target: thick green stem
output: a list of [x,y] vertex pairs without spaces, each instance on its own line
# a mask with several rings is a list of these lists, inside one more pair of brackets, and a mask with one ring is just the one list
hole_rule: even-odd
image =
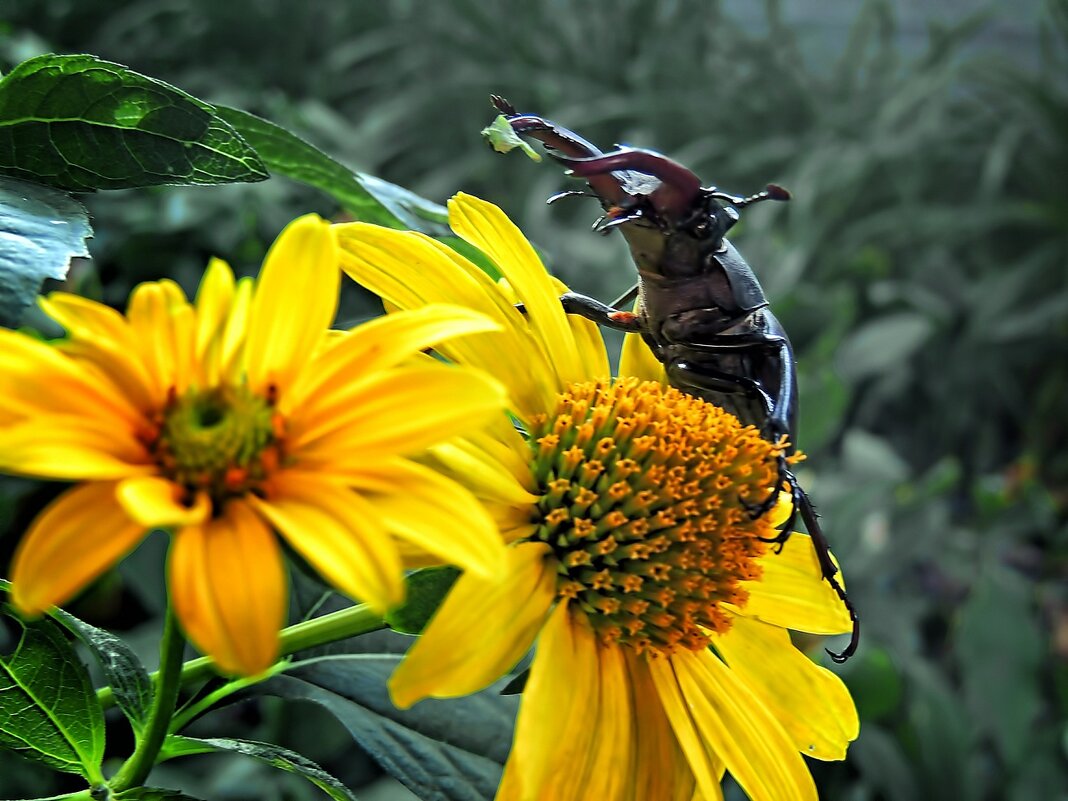
[[[280,633],[280,655],[284,656],[306,649],[385,628],[381,615],[372,611],[365,605],[358,605],[290,626]],[[208,678],[215,674],[215,662],[209,657],[201,657],[187,662],[181,667],[179,685],[183,686]],[[105,709],[115,705],[111,687],[103,687],[98,692],[98,700]],[[151,675],[158,687],[161,671]]]
[[169,729],[181,684],[183,651],[185,642],[177,622],[172,608],[168,608],[160,648],[160,668],[156,675],[155,694],[145,727],[133,753],[109,783],[113,794],[142,785],[149,775]]

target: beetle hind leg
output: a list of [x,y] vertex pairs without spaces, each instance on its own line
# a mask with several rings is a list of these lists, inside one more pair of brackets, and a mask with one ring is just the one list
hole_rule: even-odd
[[821,527],[815,509],[806,493],[800,491],[797,507],[804,522],[812,541],[822,577],[830,586],[847,610],[851,624],[851,638],[846,647],[840,652],[834,652],[829,649],[825,649],[834,662],[840,664],[845,662],[855,653],[859,643],[860,633],[860,621],[857,611],[837,577],[839,571],[831,558],[829,546]]

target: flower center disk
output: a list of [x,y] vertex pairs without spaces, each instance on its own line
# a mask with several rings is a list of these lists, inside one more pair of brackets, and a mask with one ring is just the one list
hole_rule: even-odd
[[573,385],[561,396],[553,416],[541,415],[532,421],[531,432],[535,474],[543,493],[538,505],[537,531],[529,539],[549,543],[558,562],[557,595],[585,613],[603,641],[670,653],[678,648],[701,649],[709,644],[708,631],[725,632],[731,620],[720,604],[744,606],[749,595],[740,582],[762,577],[756,560],[770,547],[760,539],[776,536],[768,514],[753,520],[743,502],[761,502],[776,488],[777,464],[783,445],[765,441],[754,426],[743,426],[736,417],[714,405],[658,383],[631,379]]
[[174,400],[165,411],[154,448],[157,459],[167,477],[191,491],[207,490],[217,505],[226,498],[255,489],[278,463],[280,423],[267,400],[254,394],[245,387],[224,386],[205,390],[191,390]]

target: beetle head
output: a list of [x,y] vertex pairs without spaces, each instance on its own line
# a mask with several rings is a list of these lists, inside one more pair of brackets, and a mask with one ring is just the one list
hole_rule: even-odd
[[[679,275],[700,272],[709,259],[724,248],[723,237],[739,218],[738,210],[758,201],[789,199],[789,192],[772,184],[763,192],[747,197],[738,197],[718,191],[716,187],[702,187],[700,180],[691,170],[660,153],[642,148],[620,147],[606,153],[577,134],[535,115],[519,115],[513,106],[501,97],[493,96],[493,104],[508,120],[515,132],[542,141],[551,156],[568,168],[568,174],[586,179],[593,193],[601,202],[606,213],[594,223],[593,230],[606,234],[618,227],[626,238],[640,270]],[[550,202],[569,195],[587,193],[565,192],[550,198]]]
[[[569,174],[586,178],[601,198],[607,212],[594,224],[594,230],[605,233],[618,227],[626,238],[640,270],[670,277],[683,277],[715,270],[720,260],[717,255],[725,251],[725,236],[739,219],[739,209],[764,200],[788,200],[789,192],[776,185],[768,185],[764,191],[748,197],[740,197],[721,192],[715,187],[702,187],[699,178],[689,169],[661,154],[650,150],[622,147],[605,154],[580,158],[553,153],[554,158],[568,167]],[[593,184],[594,179],[604,180],[609,175],[617,177],[613,186],[614,198],[609,204]]]

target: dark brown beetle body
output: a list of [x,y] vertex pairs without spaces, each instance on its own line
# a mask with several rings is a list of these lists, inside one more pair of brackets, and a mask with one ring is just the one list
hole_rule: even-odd
[[[554,158],[569,168],[569,174],[584,178],[606,212],[592,227],[603,234],[618,228],[626,240],[638,271],[636,311],[621,311],[613,306],[573,292],[560,298],[565,310],[617,329],[640,334],[663,366],[672,386],[731,411],[744,422],[757,426],[768,440],[777,441],[784,436],[795,442],[798,403],[794,354],[786,333],[772,312],[754,272],[724,235],[738,220],[740,208],[764,200],[787,200],[789,193],[777,186],[743,199],[703,186],[689,169],[652,150],[622,147],[606,153],[576,134],[536,116],[518,114],[508,102],[494,96],[494,104],[516,132],[540,140]],[[859,619],[841,584],[813,506],[790,471],[786,458],[779,458],[779,485],[794,494],[793,514],[774,542],[781,546],[790,535],[796,514],[801,516],[811,537],[823,576],[849,610],[854,634],[842,653],[828,652],[835,661],[844,661],[855,652],[859,637]],[[768,512],[777,500],[778,489],[750,509],[754,517]],[[549,200],[557,199],[586,192],[564,192]]]

